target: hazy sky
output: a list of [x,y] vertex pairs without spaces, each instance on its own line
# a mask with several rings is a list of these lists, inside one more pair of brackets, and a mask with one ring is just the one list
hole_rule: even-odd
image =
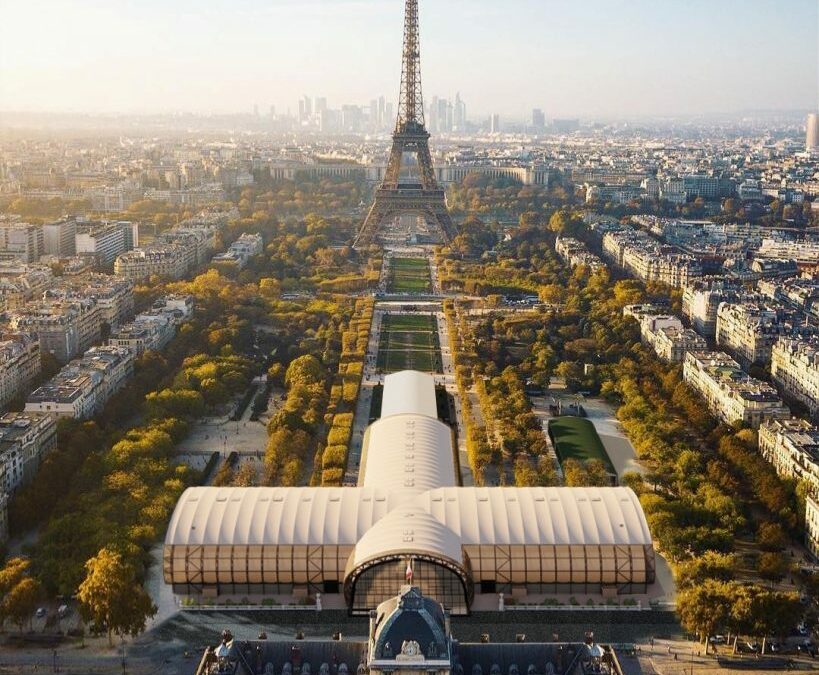
[[[424,97],[463,95],[471,118],[492,112],[521,117],[537,106],[550,115],[622,115],[731,112],[747,109],[805,109],[819,106],[819,2],[815,0],[420,0]],[[326,96],[331,108],[346,103],[365,103],[380,94],[397,99],[404,0],[0,0],[0,109],[19,110],[156,112],[160,111],[231,112],[276,106],[279,111],[295,110],[299,95]]]

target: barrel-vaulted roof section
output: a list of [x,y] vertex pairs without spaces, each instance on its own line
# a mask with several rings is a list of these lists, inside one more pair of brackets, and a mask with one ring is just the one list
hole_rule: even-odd
[[414,503],[397,507],[365,534],[357,544],[352,558],[348,563],[348,572],[367,562],[392,554],[427,555],[459,564],[464,563],[461,542],[456,533]]
[[354,545],[377,522],[401,501],[402,496],[381,490],[350,488],[266,488],[197,487],[184,490],[171,519],[166,537],[166,545]]
[[434,377],[430,374],[406,370],[386,375],[384,385],[381,412],[381,417],[385,418],[394,415],[408,413],[422,415],[433,418],[437,418],[437,410]]
[[634,492],[628,488],[516,488],[443,488],[427,492],[417,498],[429,513],[457,534],[463,545],[649,545],[652,540],[642,508]]
[[[459,562],[461,545],[651,545],[651,536],[637,497],[629,488],[445,488],[422,492],[377,488],[190,488],[183,493],[171,519],[165,545],[356,545],[356,561],[388,552],[397,545],[409,550],[419,547]],[[404,541],[405,536],[413,536],[413,542]]]
[[366,438],[365,459],[359,479],[359,486],[395,490],[408,490],[423,491],[446,486],[454,486],[459,483],[455,474],[452,433],[450,427],[435,418],[414,414],[398,414],[378,420],[369,427]]

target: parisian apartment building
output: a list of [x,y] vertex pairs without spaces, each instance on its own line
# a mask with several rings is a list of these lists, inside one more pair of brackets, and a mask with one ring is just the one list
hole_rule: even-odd
[[8,540],[8,504],[10,496],[17,490],[32,480],[44,456],[56,446],[57,419],[51,415],[33,412],[10,412],[0,417],[0,544]]
[[819,337],[810,338],[780,338],[772,348],[771,363],[771,375],[774,382],[786,396],[804,405],[815,420],[819,415]]
[[780,337],[794,337],[815,335],[817,331],[816,327],[806,322],[803,313],[781,304],[769,301],[765,303],[723,303],[718,306],[716,329],[716,344],[733,355],[744,365],[758,364],[763,365],[769,363],[773,346]]
[[688,351],[702,351],[707,349],[707,342],[694,329],[686,328],[677,316],[664,312],[669,308],[655,305],[629,305],[623,309],[624,316],[631,316],[640,323],[641,341],[652,348],[658,357],[670,363],[682,363]]
[[77,419],[87,419],[100,412],[105,404],[133,375],[134,361],[134,353],[128,348],[110,345],[91,348],[80,358],[72,361],[61,369],[53,378],[33,391],[28,397],[25,407],[25,411],[48,413],[61,417],[69,417]]
[[741,282],[721,277],[707,277],[693,281],[686,286],[683,292],[682,309],[683,316],[698,333],[706,338],[714,338],[716,334],[716,326],[719,307],[723,302],[738,303],[764,301],[766,297],[755,291],[744,286]]
[[783,402],[775,388],[766,382],[751,377],[745,373],[737,362],[724,352],[705,351],[687,353],[683,365],[683,379],[702,396],[712,413],[727,424],[744,423],[756,429],[766,419],[790,418],[790,410]]
[[41,372],[40,342],[36,334],[8,332],[0,334],[0,411],[5,410],[10,403],[28,393],[32,385]]

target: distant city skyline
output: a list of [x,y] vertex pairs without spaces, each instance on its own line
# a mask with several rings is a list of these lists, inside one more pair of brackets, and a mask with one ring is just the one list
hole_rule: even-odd
[[[752,0],[666,2],[594,0],[587,2],[511,0],[501,3],[484,0],[420,1],[424,95],[428,104],[434,95],[451,99],[460,91],[472,121],[496,113],[506,118],[525,119],[538,107],[548,117],[625,117],[739,113],[746,110],[810,110],[819,108],[819,68],[817,61],[819,6],[814,0],[789,0],[783,4]],[[296,114],[300,96],[324,97],[333,108],[347,103],[365,106],[376,96],[397,100],[403,13],[402,0],[229,0],[159,2],[31,0],[0,8],[0,109],[21,111],[150,113],[157,112],[231,113],[258,110]]]

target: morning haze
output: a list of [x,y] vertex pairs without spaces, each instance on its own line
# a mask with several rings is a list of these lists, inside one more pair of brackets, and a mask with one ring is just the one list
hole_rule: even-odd
[[[734,113],[752,109],[793,110],[811,108],[817,101],[817,3],[810,0],[694,2],[507,0],[442,0],[427,3],[422,12],[424,83],[427,96],[463,94],[474,113],[523,116],[535,105],[556,116],[620,116]],[[312,0],[306,3],[278,0],[136,2],[34,0],[5,4],[0,11],[0,109],[22,111],[127,112],[234,112],[274,106],[283,113],[304,94],[327,97],[331,105],[364,104],[379,94],[395,99],[402,13],[396,0]]]

